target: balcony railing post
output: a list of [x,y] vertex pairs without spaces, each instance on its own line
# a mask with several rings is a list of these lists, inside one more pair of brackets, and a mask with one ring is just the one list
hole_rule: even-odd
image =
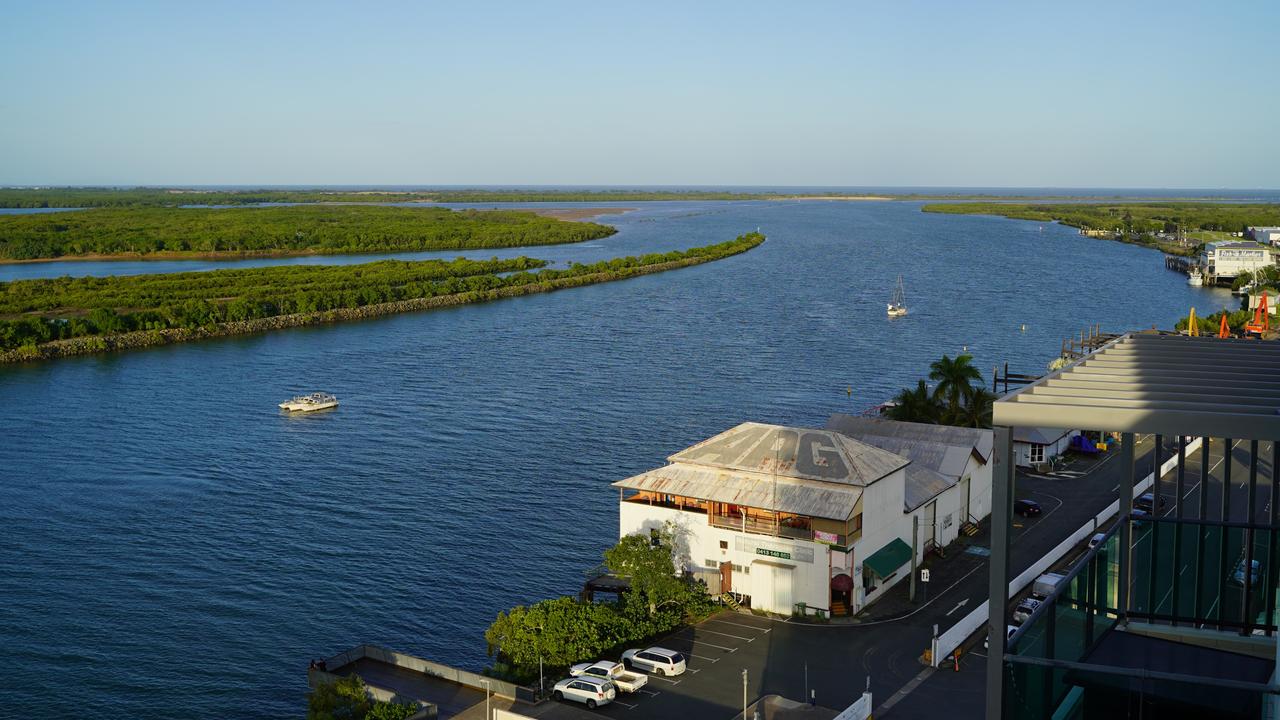
[[[1195,586],[1193,610],[1193,616],[1199,621],[1204,620],[1203,609],[1203,582],[1202,569],[1204,565],[1205,555],[1206,526],[1200,523],[1197,527],[1197,542],[1195,571],[1193,575]],[[1209,480],[1211,437],[1202,437],[1201,456],[1201,467],[1199,501],[1197,519],[1204,520],[1207,514],[1208,481]]]
[[992,484],[992,535],[989,583],[989,612],[988,629],[989,649],[986,678],[986,720],[1002,720],[1004,713],[1005,654],[1008,647],[1007,627],[1010,535],[1014,492],[1014,472],[1011,428],[997,425],[994,429],[994,462]]
[[[1224,441],[1223,474],[1223,487],[1221,495],[1221,519],[1224,523],[1230,521],[1230,513],[1231,473],[1233,462],[1233,440],[1225,437]],[[1228,543],[1229,529],[1223,526],[1219,531],[1219,574],[1217,591],[1219,599],[1225,597],[1229,571]],[[1222,620],[1226,610],[1223,602],[1217,602],[1215,616],[1217,630],[1223,630]]]
[[[1180,586],[1181,574],[1178,570],[1182,567],[1181,560],[1181,554],[1183,538],[1183,524],[1179,522],[1175,524],[1174,536],[1172,594],[1171,614],[1174,618],[1171,625],[1178,626]],[[1178,435],[1176,496],[1174,500],[1176,517],[1180,522],[1183,518],[1184,512],[1183,498],[1185,487],[1185,465],[1186,455],[1185,450],[1186,436]]]
[[1255,499],[1257,487],[1259,442],[1253,439],[1250,443],[1250,456],[1248,494],[1246,507],[1248,527],[1244,531],[1245,552],[1244,561],[1243,591],[1241,601],[1242,622],[1246,626],[1241,630],[1241,635],[1251,635],[1254,627],[1253,609],[1251,596],[1254,585],[1252,581],[1254,553],[1254,531],[1252,525],[1256,522],[1255,511]]
[[1127,622],[1127,615],[1129,611],[1129,595],[1131,587],[1132,551],[1132,527],[1131,516],[1133,509],[1133,494],[1136,465],[1135,439],[1133,433],[1123,433],[1121,439],[1121,457],[1122,477],[1119,504],[1122,523],[1120,541],[1118,602],[1118,610],[1121,622]]
[[1267,582],[1264,586],[1267,599],[1266,612],[1267,636],[1273,636],[1275,632],[1276,593],[1280,585],[1277,581],[1277,572],[1280,572],[1280,565],[1277,558],[1277,527],[1279,518],[1277,498],[1280,498],[1280,440],[1272,442],[1270,507],[1268,539],[1268,565]]

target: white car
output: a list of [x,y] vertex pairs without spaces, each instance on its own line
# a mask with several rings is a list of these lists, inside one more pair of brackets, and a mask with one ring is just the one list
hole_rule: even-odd
[[[1020,628],[1016,625],[1007,625],[1007,632],[1006,639],[1011,638],[1015,632]],[[984,649],[989,649],[989,636],[984,639]]]
[[622,661],[627,668],[643,670],[650,673],[667,676],[675,676],[684,673],[686,669],[686,658],[679,652],[658,647],[650,647],[645,649],[630,649],[622,653]]
[[600,661],[595,663],[584,663],[573,665],[569,671],[571,676],[578,677],[596,677],[612,681],[620,691],[630,693],[636,692],[647,684],[648,676],[626,671],[623,664],[610,661]]
[[592,677],[570,677],[556,683],[553,690],[553,698],[557,700],[572,700],[583,703],[589,708],[593,709],[598,706],[607,704],[615,699],[617,690],[614,684],[608,680]]

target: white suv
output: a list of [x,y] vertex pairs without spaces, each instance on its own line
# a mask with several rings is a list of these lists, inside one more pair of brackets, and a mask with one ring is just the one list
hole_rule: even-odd
[[553,697],[557,700],[563,700],[568,699],[583,703],[589,708],[593,709],[598,706],[607,704],[615,699],[617,691],[615,686],[611,681],[592,677],[571,677],[560,681],[554,686]]
[[643,650],[632,649],[622,652],[622,660],[625,666],[629,668],[640,669],[650,673],[667,676],[675,676],[684,673],[686,669],[686,660],[682,653],[658,647],[651,647]]

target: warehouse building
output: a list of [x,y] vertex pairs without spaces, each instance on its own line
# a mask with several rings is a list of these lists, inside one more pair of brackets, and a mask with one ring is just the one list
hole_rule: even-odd
[[848,433],[867,432],[864,438],[842,432],[745,423],[669,457],[667,465],[612,484],[620,490],[620,536],[674,529],[678,560],[686,570],[707,580],[711,593],[729,593],[754,609],[789,615],[793,612],[855,614],[910,574],[913,515],[920,515],[922,530],[915,543],[918,555],[954,539],[962,526],[987,514],[990,506],[990,431],[978,431],[945,440],[933,431],[923,439],[911,436],[911,423],[896,423],[858,428],[846,423]]
[[1201,266],[1205,268],[1209,277],[1214,281],[1220,278],[1233,278],[1243,273],[1251,273],[1274,264],[1274,250],[1270,247],[1247,241],[1219,241],[1206,244],[1201,259]]

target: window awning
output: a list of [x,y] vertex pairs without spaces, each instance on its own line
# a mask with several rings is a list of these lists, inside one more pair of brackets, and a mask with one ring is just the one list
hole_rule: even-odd
[[868,567],[878,576],[883,579],[893,574],[905,564],[910,559],[912,551],[909,545],[899,538],[896,538],[864,560],[864,566]]

